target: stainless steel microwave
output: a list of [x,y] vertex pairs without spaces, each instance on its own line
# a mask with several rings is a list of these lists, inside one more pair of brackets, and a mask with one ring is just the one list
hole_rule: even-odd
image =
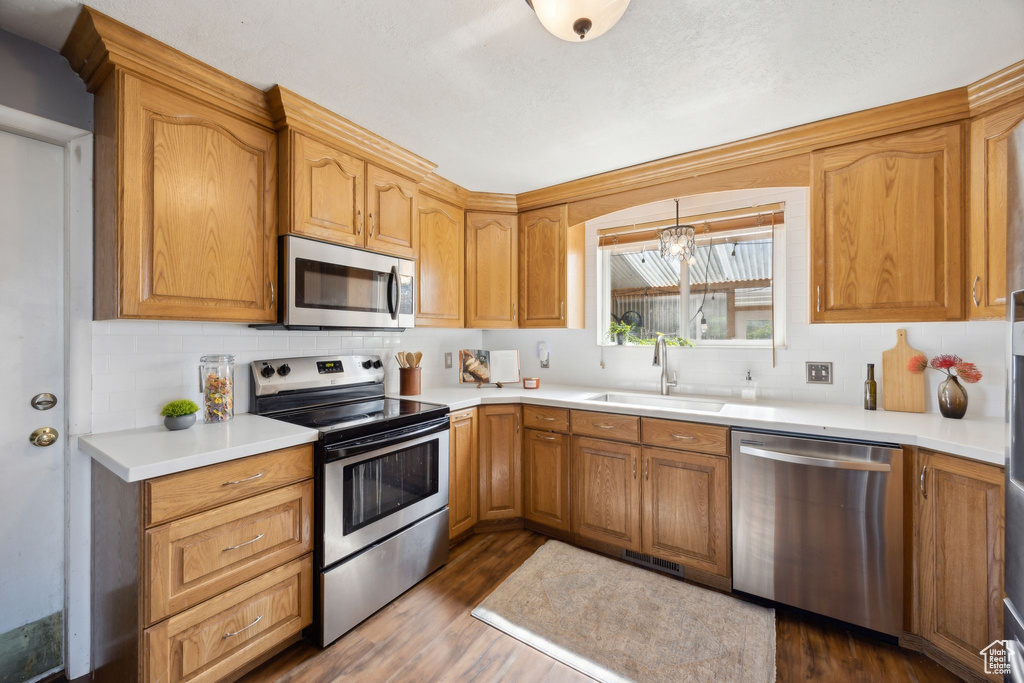
[[289,235],[281,238],[282,323],[287,326],[306,327],[362,328],[414,328],[415,262],[331,244],[296,236]]

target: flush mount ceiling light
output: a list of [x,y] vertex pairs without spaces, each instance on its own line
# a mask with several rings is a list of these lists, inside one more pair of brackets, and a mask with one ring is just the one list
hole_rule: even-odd
[[543,26],[551,33],[557,37],[570,42],[577,42],[593,40],[606,32],[614,26],[626,9],[630,0],[526,0],[527,4],[534,10]]
[[662,229],[659,234],[660,248],[660,254],[663,259],[671,261],[687,261],[691,266],[696,262],[695,229],[692,225],[679,225],[679,200],[675,199],[676,219],[674,226]]

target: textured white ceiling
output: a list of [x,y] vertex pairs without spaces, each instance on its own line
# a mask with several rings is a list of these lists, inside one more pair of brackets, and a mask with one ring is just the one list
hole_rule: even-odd
[[[281,84],[437,163],[440,174],[474,191],[521,192],[619,167],[960,86],[1024,58],[1024,1],[1004,0],[633,0],[619,24],[605,36],[585,44],[570,44],[545,32],[524,0],[90,0],[98,10],[260,88]],[[79,9],[74,0],[1,0],[0,27],[59,50]]]

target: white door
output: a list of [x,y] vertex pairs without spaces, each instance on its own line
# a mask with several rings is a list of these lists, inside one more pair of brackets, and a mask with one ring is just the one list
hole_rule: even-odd
[[[0,652],[0,680],[24,681],[63,664],[65,446],[64,285],[65,158],[64,148],[0,130],[0,344],[4,360],[4,381],[0,387]],[[29,443],[33,431],[48,426],[60,434],[51,446],[39,446]],[[50,410],[36,410],[30,402],[39,393],[52,393],[58,401]]]

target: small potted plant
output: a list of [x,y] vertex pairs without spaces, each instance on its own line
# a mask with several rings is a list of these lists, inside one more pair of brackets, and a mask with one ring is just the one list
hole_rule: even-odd
[[615,340],[616,344],[623,345],[627,336],[632,331],[632,326],[627,323],[612,321],[609,326],[608,333],[609,338]]
[[192,426],[196,420],[196,414],[199,409],[198,405],[192,401],[187,399],[178,399],[170,402],[163,407],[161,413],[164,417],[164,424],[167,429],[172,431],[183,430]]
[[967,393],[959,380],[969,383],[976,383],[982,378],[982,374],[975,364],[966,362],[957,355],[945,354],[933,357],[930,362],[920,353],[909,360],[907,368],[912,374],[921,374],[927,369],[933,369],[945,374],[946,378],[939,385],[938,396],[940,411],[945,418],[962,419],[966,412],[968,401]]

